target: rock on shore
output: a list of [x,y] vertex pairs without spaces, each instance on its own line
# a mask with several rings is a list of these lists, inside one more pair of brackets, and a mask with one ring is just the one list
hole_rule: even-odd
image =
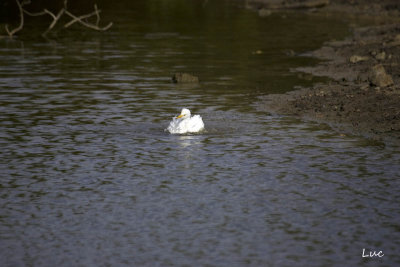
[[175,73],[172,77],[172,81],[175,83],[198,83],[199,81],[198,77],[187,73]]

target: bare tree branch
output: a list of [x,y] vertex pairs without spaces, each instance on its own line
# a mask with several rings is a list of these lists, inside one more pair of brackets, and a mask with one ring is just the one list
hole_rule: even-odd
[[18,1],[20,0],[16,0],[16,2],[18,6],[20,14],[20,23],[18,27],[11,31],[8,28],[8,24],[5,25],[5,28],[10,38],[17,32],[21,30],[22,30],[24,23],[24,18],[22,5],[27,1],[23,1],[22,4]]
[[98,13],[102,11],[100,10],[96,10],[91,13],[85,15],[79,16],[81,17],[76,17],[69,22],[64,25],[65,28],[67,28],[73,24],[83,19],[84,19],[94,16],[94,15],[99,16]]
[[[50,11],[46,9],[45,8],[43,12],[49,15],[54,19],[52,20],[56,20],[57,18],[57,16]],[[62,12],[64,9],[61,9]]]
[[52,29],[63,14],[64,14],[65,10],[63,7],[56,16],[51,12],[46,9],[44,10],[45,12],[53,17],[53,21],[48,28],[42,35],[42,36],[46,36],[48,32]]
[[97,5],[98,4],[94,4],[94,6],[96,14],[96,26],[100,25],[99,24],[100,18],[99,12],[100,14],[101,10],[98,10]]
[[[107,26],[103,27],[99,27],[100,18],[100,14],[101,10],[97,6],[95,3],[94,7],[94,11],[88,14],[83,15],[78,17],[68,11],[68,0],[64,0],[64,6],[57,14],[57,15],[47,9],[42,10],[44,11],[34,13],[27,10],[22,7],[29,4],[30,4],[32,0],[15,0],[18,6],[20,17],[20,22],[18,27],[12,30],[9,29],[8,24],[5,25],[5,28],[10,38],[12,38],[15,33],[23,29],[24,25],[24,14],[31,16],[41,16],[46,14],[51,16],[53,20],[47,29],[42,35],[44,37],[53,29],[64,13],[73,19],[64,25],[65,29],[69,27],[73,24],[77,22],[86,27],[96,30],[100,31],[104,31],[110,28],[113,24],[111,21]],[[96,16],[96,23],[94,24],[82,20],[92,17],[92,16]]]
[[97,26],[93,24],[87,23],[83,21],[79,18],[74,15],[68,11],[66,9],[65,13],[72,18],[81,24],[89,28],[96,29],[94,30],[104,31],[110,28],[113,24],[111,21],[107,26],[106,26],[102,28]]
[[28,15],[31,16],[41,16],[47,14],[45,11],[40,12],[36,13],[32,13],[24,9],[23,8],[23,12]]

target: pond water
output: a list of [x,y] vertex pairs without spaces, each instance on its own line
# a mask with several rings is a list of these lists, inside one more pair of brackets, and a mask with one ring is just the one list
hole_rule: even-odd
[[[355,137],[341,135],[324,126],[288,117],[273,116],[257,111],[255,104],[259,95],[292,90],[294,86],[312,84],[288,69],[314,63],[313,59],[290,55],[313,50],[327,40],[343,38],[347,33],[347,25],[339,20],[294,14],[276,14],[263,18],[228,1],[151,1],[103,3],[103,22],[113,21],[115,25],[107,32],[99,33],[77,27],[60,32],[50,40],[39,39],[40,29],[30,29],[22,39],[0,41],[0,266],[354,266],[362,264],[392,266],[400,263],[400,222],[399,195],[400,152],[398,148]],[[183,106],[190,108],[194,114],[202,115],[207,131],[191,135],[172,135],[164,131],[172,117],[178,114]],[[179,71],[193,73],[201,78],[199,84],[172,84],[171,74]],[[362,258],[362,249],[382,251],[386,256],[367,260]]]

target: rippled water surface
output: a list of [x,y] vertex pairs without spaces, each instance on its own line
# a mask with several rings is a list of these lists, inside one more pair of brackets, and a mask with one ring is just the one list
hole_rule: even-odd
[[[332,19],[290,14],[274,14],[266,18],[259,18],[256,13],[237,8],[228,1],[152,1],[104,3],[103,19],[113,20],[115,26],[107,32],[97,33],[78,27],[59,32],[54,41],[28,37],[41,32],[25,33],[27,37],[13,41],[0,39],[0,266],[318,266],[395,265],[400,263],[399,148],[387,146],[360,138],[340,135],[325,126],[258,112],[254,103],[259,95],[291,90],[296,85],[308,85],[310,81],[300,79],[290,68],[312,63],[313,59],[291,56],[290,50],[300,53],[314,49],[327,40],[344,37],[348,26]],[[171,135],[164,131],[170,120],[183,107],[189,107],[194,114],[201,114],[206,126],[206,132],[193,135]],[[171,74],[178,71],[193,73],[200,77],[201,83],[194,85],[177,85],[170,82]],[[384,258],[367,260],[361,257],[363,249],[384,251]]]

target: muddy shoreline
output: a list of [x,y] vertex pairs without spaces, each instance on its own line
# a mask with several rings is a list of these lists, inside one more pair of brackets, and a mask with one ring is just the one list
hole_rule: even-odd
[[[281,9],[269,9],[271,3],[278,7],[280,2],[294,6],[291,10],[303,12],[324,13],[334,12],[348,15],[361,16],[368,15],[379,19],[381,25],[353,29],[353,35],[342,41],[327,42],[324,46],[308,55],[324,60],[317,65],[310,67],[305,67],[293,70],[317,76],[323,76],[331,78],[331,82],[316,84],[310,88],[303,88],[284,94],[262,96],[257,106],[260,111],[285,115],[298,116],[302,118],[328,124],[341,133],[361,135],[378,140],[394,142],[400,144],[400,22],[400,3],[390,0],[382,1],[378,4],[373,1],[364,0],[354,1],[295,1],[280,1],[256,0],[249,2],[262,14],[268,14],[267,10],[274,12]],[[301,8],[296,8],[307,3],[312,4],[321,4],[323,5]]]

